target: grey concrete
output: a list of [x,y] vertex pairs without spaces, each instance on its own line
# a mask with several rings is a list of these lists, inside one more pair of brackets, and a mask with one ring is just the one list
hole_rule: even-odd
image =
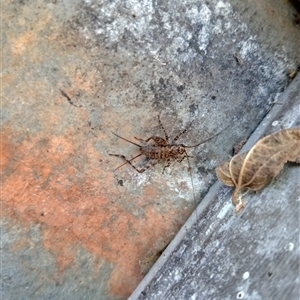
[[[243,196],[245,207],[242,212],[236,213],[231,203],[232,189],[224,186],[217,181],[195,211],[129,299],[279,299],[295,300],[300,298],[300,169],[296,164],[288,163],[283,170],[267,187],[257,192],[249,192]],[[300,127],[300,73],[294,81],[279,98],[277,103],[251,136],[241,151],[246,151],[263,136],[284,128]]]

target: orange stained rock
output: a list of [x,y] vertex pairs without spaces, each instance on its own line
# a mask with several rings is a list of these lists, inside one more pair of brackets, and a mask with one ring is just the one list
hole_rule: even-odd
[[[63,278],[64,271],[76,261],[76,248],[81,247],[93,255],[96,273],[104,263],[109,263],[112,269],[106,289],[112,296],[126,298],[143,278],[140,262],[150,253],[155,253],[156,240],[162,240],[167,244],[179,227],[178,215],[170,202],[166,201],[163,206],[164,213],[153,205],[165,190],[151,185],[139,188],[139,192],[135,194],[124,187],[119,187],[112,171],[120,163],[114,160],[108,168],[107,147],[111,141],[103,130],[97,131],[95,140],[91,141],[91,129],[86,127],[91,115],[91,108],[98,108],[105,112],[101,116],[103,124],[113,130],[122,127],[122,132],[132,132],[135,126],[128,122],[122,122],[114,116],[111,106],[105,100],[112,79],[106,72],[114,66],[102,68],[90,62],[95,59],[108,57],[108,50],[98,47],[96,54],[87,53],[85,42],[79,35],[72,35],[65,23],[59,23],[41,0],[38,7],[35,2],[20,7],[17,17],[14,10],[7,9],[5,20],[11,24],[15,31],[8,34],[8,47],[4,48],[5,54],[8,58],[4,63],[11,73],[4,73],[2,80],[7,109],[9,113],[0,139],[1,155],[0,162],[2,182],[1,199],[3,204],[1,214],[13,224],[20,224],[25,228],[34,223],[40,225],[42,237],[41,241],[46,251],[50,251],[56,258],[58,274]],[[79,106],[86,100],[92,104],[88,109],[78,109],[59,93],[62,89]],[[133,88],[131,76],[122,76],[122,85],[116,85],[116,91]],[[24,247],[31,247],[29,242],[23,237],[9,248],[16,253]],[[123,61],[124,57],[120,56],[118,60]],[[102,143],[98,148],[93,145]]]
[[[104,160],[101,164],[99,154],[89,144],[84,148],[89,156],[85,172],[79,172],[79,168],[83,166],[77,161],[79,155],[84,156],[84,153],[80,153],[75,143],[70,143],[70,137],[56,136],[44,138],[42,133],[30,137],[19,144],[10,143],[10,131],[6,128],[3,132],[1,140],[1,169],[3,177],[2,192],[4,217],[27,226],[33,222],[41,225],[42,231],[42,239],[45,249],[54,254],[56,258],[58,271],[62,274],[65,269],[74,261],[76,253],[76,245],[83,247],[97,258],[112,264],[113,268],[108,284],[108,290],[113,296],[128,297],[143,277],[139,262],[157,240],[164,234],[167,242],[171,237],[169,232],[174,232],[174,223],[175,213],[171,208],[166,218],[151,207],[151,201],[147,207],[147,197],[150,199],[155,196],[155,189],[150,187],[145,190],[145,195],[137,200],[137,204],[144,203],[144,216],[134,216],[126,208],[126,204],[121,206],[115,199],[119,196],[120,192],[116,186],[112,171],[107,171]],[[20,241],[11,249],[16,251],[20,245],[26,245],[26,241]],[[97,167],[92,165],[95,160],[99,162]]]

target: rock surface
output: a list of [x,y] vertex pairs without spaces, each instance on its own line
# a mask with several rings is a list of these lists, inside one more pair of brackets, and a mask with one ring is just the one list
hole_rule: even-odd
[[[1,4],[2,12],[2,53],[3,57],[1,75],[1,149],[2,253],[3,257],[1,295],[2,299],[52,299],[71,297],[75,299],[126,299],[136,287],[156,259],[172,239],[215,181],[214,168],[230,154],[233,145],[248,137],[261,121],[279,95],[286,87],[299,63],[299,30],[294,23],[294,8],[287,2],[274,5],[274,1],[230,1],[174,1],[170,2],[136,1],[89,1],[49,0],[11,1],[3,0]],[[187,162],[174,163],[162,174],[163,165],[159,164],[140,174],[128,165],[113,172],[123,161],[111,156],[107,153],[119,153],[131,158],[138,153],[138,148],[115,137],[111,131],[132,140],[134,136],[145,138],[163,133],[157,121],[159,114],[170,137],[174,137],[193,121],[190,131],[177,142],[193,145],[222,130],[218,137],[199,147],[189,149],[194,191]],[[144,164],[142,159],[135,164]]]

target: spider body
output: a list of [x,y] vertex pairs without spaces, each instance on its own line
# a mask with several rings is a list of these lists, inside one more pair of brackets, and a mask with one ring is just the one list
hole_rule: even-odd
[[[159,115],[158,120],[159,124],[164,132],[165,138],[157,136],[152,136],[145,140],[140,138],[134,137],[137,140],[142,143],[142,145],[135,142],[129,140],[114,133],[113,134],[122,139],[126,141],[139,147],[139,154],[128,160],[124,155],[118,154],[110,154],[108,155],[120,157],[126,162],[115,169],[116,170],[126,164],[130,164],[137,172],[142,173],[150,167],[160,162],[165,164],[163,171],[164,172],[165,168],[169,167],[172,161],[181,162],[185,158],[191,157],[186,153],[186,148],[190,148],[198,146],[202,144],[216,136],[215,135],[196,145],[191,146],[187,146],[183,144],[177,144],[176,142],[182,134],[183,135],[188,130],[191,125],[191,123],[187,128],[181,132],[169,143],[169,138],[162,124]],[[142,168],[138,168],[131,162],[134,160],[143,155],[149,160],[150,164],[146,165]]]

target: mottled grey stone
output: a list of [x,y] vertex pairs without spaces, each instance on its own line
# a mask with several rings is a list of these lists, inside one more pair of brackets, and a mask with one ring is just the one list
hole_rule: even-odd
[[[300,191],[299,187],[300,173],[300,168],[295,164],[288,163],[283,170],[267,187],[257,192],[250,192],[242,197],[246,204],[244,210],[236,214],[231,203],[232,189],[224,186],[217,182],[211,189],[199,206],[132,295],[129,300],[140,299],[277,299],[297,300],[300,296],[300,227]],[[250,137],[242,152],[248,149],[264,135],[283,129],[300,125],[300,74],[282,95],[269,113]]]

